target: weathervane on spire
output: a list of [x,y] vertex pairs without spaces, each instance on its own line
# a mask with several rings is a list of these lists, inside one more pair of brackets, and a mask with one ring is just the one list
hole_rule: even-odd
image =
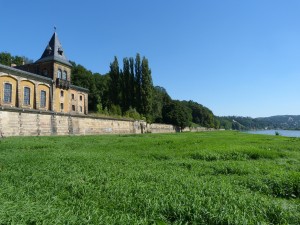
[[54,27],[54,32],[56,32],[56,28],[57,29],[55,25]]

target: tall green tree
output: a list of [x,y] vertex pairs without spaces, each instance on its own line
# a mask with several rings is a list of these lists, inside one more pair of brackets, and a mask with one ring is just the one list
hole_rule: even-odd
[[191,110],[179,101],[174,101],[174,100],[169,103],[163,106],[162,113],[164,122],[170,124],[172,124],[179,127],[181,131],[186,127],[187,127],[190,125],[192,118],[191,114]]
[[152,109],[153,93],[153,84],[151,75],[151,71],[149,68],[148,60],[144,57],[143,56],[141,67],[141,110],[142,114],[146,116],[148,118],[150,117]]
[[212,112],[212,111],[200,104],[196,102],[192,101],[183,101],[183,105],[184,104],[189,108],[192,110],[192,122],[204,127],[214,128],[218,128],[219,127],[219,123]]
[[129,58],[124,58],[123,60],[123,64],[122,81],[122,110],[123,112],[127,111],[130,108],[131,104],[132,97],[131,94],[131,89],[130,72]]
[[24,57],[19,56],[16,56],[12,57],[12,63],[18,66],[23,65],[24,59]]
[[109,75],[110,79],[109,86],[109,96],[111,103],[111,105],[120,105],[121,89],[121,80],[119,66],[118,60],[116,56],[115,55],[113,63],[110,64],[110,70]]
[[11,66],[11,64],[15,64],[17,66],[23,65],[23,63],[29,64],[27,63],[33,63],[33,60],[28,59],[27,57],[21,56],[13,56],[9,53],[5,52],[1,52],[0,55],[0,64],[7,65],[7,66]]
[[72,66],[72,71],[71,76],[72,84],[89,89],[88,106],[90,111],[96,111],[97,109],[97,105],[99,102],[101,97],[96,86],[95,78],[93,74],[90,70],[88,70],[83,66],[79,64],[78,65],[74,62],[71,62]]
[[96,93],[97,99],[94,99],[97,101],[93,104],[97,106],[97,110],[98,112],[100,108],[102,112],[108,109],[109,102],[108,99],[108,86],[109,76],[108,74],[104,75],[98,74],[100,73],[96,73],[92,76],[94,76],[94,78],[96,89]]
[[0,63],[7,66],[10,66],[12,62],[12,57],[10,53],[5,52],[1,52],[0,55]]
[[171,102],[171,98],[168,94],[165,88],[159,86],[155,86],[153,89],[153,94],[152,109],[152,113],[153,121],[159,123],[163,123],[162,109],[164,105],[166,105],[170,103]]
[[142,102],[141,97],[141,80],[142,76],[141,65],[141,58],[139,53],[137,53],[135,60],[135,98],[136,102],[135,103],[135,107],[139,113],[142,113],[141,102]]
[[130,105],[131,108],[135,108],[136,110],[136,106],[135,104],[136,100],[135,93],[135,82],[134,65],[134,59],[135,58],[131,57],[129,59],[129,78],[130,88],[128,92],[129,93]]

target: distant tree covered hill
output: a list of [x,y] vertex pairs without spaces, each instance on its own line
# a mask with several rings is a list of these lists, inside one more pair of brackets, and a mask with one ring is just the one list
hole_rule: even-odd
[[233,116],[221,117],[217,117],[217,118],[220,122],[220,127],[225,129],[242,130],[266,129],[295,129],[300,130],[300,115],[282,115],[278,116],[264,117],[259,118],[243,117]]
[[260,123],[267,125],[268,129],[278,128],[283,129],[295,129],[299,130],[300,128],[300,115],[283,115],[279,116],[275,116],[263,118],[256,118],[256,120]]

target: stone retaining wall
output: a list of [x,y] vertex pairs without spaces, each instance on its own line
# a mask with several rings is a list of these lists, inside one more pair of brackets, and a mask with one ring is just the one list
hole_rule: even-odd
[[109,134],[136,134],[149,132],[154,133],[171,133],[176,132],[175,126],[164,124],[147,124],[143,121],[137,121],[121,119],[104,118],[80,115],[74,115],[50,112],[42,112],[35,110],[9,109],[0,108],[0,132],[4,137],[11,136],[35,136],[42,135],[40,136],[59,135],[86,135]]

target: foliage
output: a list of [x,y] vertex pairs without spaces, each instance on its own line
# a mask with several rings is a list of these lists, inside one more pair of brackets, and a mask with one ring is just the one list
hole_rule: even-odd
[[225,131],[220,132],[185,133],[177,134],[157,134],[105,136],[34,137],[4,138],[0,144],[0,218],[1,224],[212,224],[300,224],[300,139],[275,136],[254,135]]
[[192,120],[191,115],[191,110],[179,101],[175,101],[173,100],[168,104],[164,105],[162,110],[162,114],[164,122],[178,126],[182,130],[190,125],[190,121]]
[[110,64],[110,68],[109,77],[110,77],[109,84],[109,92],[110,106],[115,105],[120,105],[121,101],[121,79],[118,61],[117,57],[115,56],[113,63]]
[[148,116],[150,115],[152,110],[153,94],[153,86],[151,74],[151,71],[149,67],[148,60],[144,57],[143,56],[141,67],[141,113],[144,115]]
[[103,76],[97,73],[93,73],[89,70],[86,69],[86,68],[79,64],[78,65],[74,62],[71,62],[72,66],[72,75],[71,79],[73,84],[82,87],[89,89],[89,100],[88,104],[90,112],[91,111],[97,111],[99,107],[99,104],[101,104],[101,108],[103,108],[107,107],[108,103],[107,97],[107,93],[109,77],[110,76],[106,75]]
[[142,117],[136,110],[136,109],[130,107],[125,113],[124,116],[127,117],[132,118],[136,120],[141,120],[142,118]]
[[122,115],[122,111],[120,105],[116,105],[112,104],[110,107],[109,112],[110,115]]
[[12,62],[12,57],[10,53],[2,52],[1,51],[0,58],[0,63],[4,65],[10,66]]
[[206,127],[214,128],[218,128],[218,126],[215,122],[216,119],[215,118],[212,112],[212,111],[198,103],[190,100],[191,101],[183,101],[183,104],[190,108],[192,112],[192,122],[193,122],[201,126]]
[[124,58],[123,61],[123,66],[122,79],[122,101],[123,111],[127,111],[132,105],[133,107],[134,97],[133,99],[134,93],[134,85],[130,72],[130,65],[129,60],[128,58]]
[[163,106],[169,104],[171,101],[171,97],[170,97],[164,87],[156,86],[153,89],[153,96],[152,107],[152,111],[153,121],[158,123],[162,123],[164,122],[163,118],[162,113]]
[[9,53],[5,52],[0,52],[0,64],[2,64],[7,66],[11,66],[11,64],[15,64],[17,66],[23,65],[23,63],[32,63],[33,61],[23,56],[13,56]]
[[141,59],[140,55],[138,52],[135,59],[134,70],[135,68],[135,76],[134,74],[135,80],[134,78],[135,82],[135,105],[138,112],[142,112],[141,106],[142,102],[141,96],[142,76]]

